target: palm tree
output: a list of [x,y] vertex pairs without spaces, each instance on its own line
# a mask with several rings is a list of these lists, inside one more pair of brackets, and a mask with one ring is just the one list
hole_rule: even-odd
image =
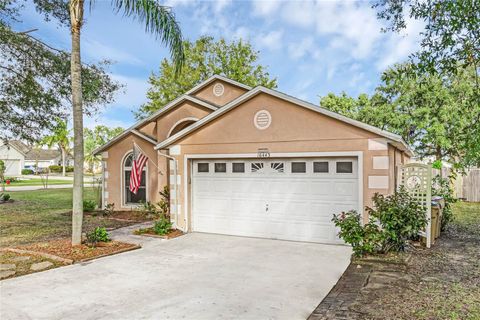
[[47,147],[51,148],[56,144],[61,151],[62,161],[62,175],[65,176],[66,174],[66,156],[69,152],[70,148],[70,130],[68,129],[67,122],[62,120],[58,120],[55,128],[51,135],[44,137],[40,143],[42,145],[47,145]]
[[[71,75],[73,118],[74,142],[74,176],[72,226],[72,245],[77,245],[81,244],[81,237],[83,217],[83,167],[84,159],[83,126],[82,88],[81,67],[80,42],[81,29],[83,24],[84,0],[70,0],[69,6],[72,48],[71,57]],[[130,16],[144,23],[146,31],[155,34],[163,43],[169,47],[172,58],[175,62],[178,74],[184,60],[184,53],[182,41],[182,35],[178,24],[170,8],[160,5],[156,0],[112,0],[113,9],[117,12],[122,12],[126,16]],[[90,0],[91,6],[95,0]]]

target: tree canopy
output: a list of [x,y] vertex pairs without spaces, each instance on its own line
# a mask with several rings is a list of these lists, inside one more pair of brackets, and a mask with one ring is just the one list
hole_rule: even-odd
[[194,42],[184,41],[185,62],[181,71],[177,76],[175,72],[175,65],[170,59],[162,59],[159,73],[150,75],[149,82],[151,86],[147,94],[148,102],[135,113],[136,119],[141,119],[160,109],[166,104],[184,93],[199,83],[207,79],[213,75],[218,74],[250,86],[261,85],[270,88],[275,88],[277,84],[276,78],[271,78],[265,66],[258,64],[259,52],[254,50],[251,44],[241,40],[228,43],[225,39],[215,41],[213,37],[203,36]]
[[[421,35],[421,49],[417,52],[412,54],[411,59],[416,70],[420,72],[437,73],[444,74],[457,72],[458,68],[472,68],[478,71],[480,67],[480,0],[427,0],[380,0],[374,5],[379,9],[378,17],[390,23],[385,30],[397,32],[407,27],[409,19],[419,20],[425,22],[425,28]],[[478,74],[476,74],[475,85],[480,90]]]
[[94,164],[99,163],[102,157],[93,155],[93,151],[97,148],[105,144],[110,140],[124,131],[124,128],[120,127],[110,128],[106,126],[102,125],[97,125],[94,129],[84,128],[84,136],[85,160],[89,165],[91,171],[93,171]]
[[398,71],[410,68],[407,63],[388,69],[382,76],[382,82],[376,89],[374,94],[370,97],[363,93],[357,98],[350,97],[344,93],[340,95],[329,94],[321,99],[320,106],[355,119],[401,135],[406,142],[413,146],[417,155],[421,158],[432,157],[439,160],[446,160],[461,166],[466,165],[463,159],[470,157],[472,161],[480,165],[480,157],[471,154],[471,145],[477,135],[475,126],[480,112],[480,106],[471,103],[474,93],[475,72],[471,68],[467,70],[463,69],[447,78],[434,74],[426,74],[422,76],[414,76],[410,73],[405,74]]
[[[18,21],[21,6],[10,0],[0,0],[0,138],[13,138],[34,141],[40,139],[46,130],[54,130],[55,122],[51,120],[57,118],[66,118],[70,113],[71,100],[70,79],[70,57],[67,52],[52,47],[33,36],[32,32],[14,31],[11,25],[13,21]],[[107,73],[109,63],[105,61],[97,64],[82,65],[83,84],[82,88],[87,115],[96,112],[99,106],[112,102],[116,91],[120,88],[120,84],[112,80]]]

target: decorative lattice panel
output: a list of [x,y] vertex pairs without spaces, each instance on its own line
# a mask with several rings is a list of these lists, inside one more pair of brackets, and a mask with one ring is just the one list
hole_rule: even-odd
[[399,166],[398,171],[398,187],[404,186],[411,196],[415,199],[425,208],[425,213],[428,221],[427,230],[421,234],[427,238],[427,247],[430,247],[431,243],[431,196],[432,174],[432,169],[430,165],[415,163],[408,164]]

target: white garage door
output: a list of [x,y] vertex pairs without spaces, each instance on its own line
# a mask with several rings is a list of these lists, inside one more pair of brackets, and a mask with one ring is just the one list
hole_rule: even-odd
[[331,220],[333,214],[352,209],[358,210],[358,167],[356,158],[321,158],[317,159],[217,160],[196,160],[193,164],[193,177],[192,181],[193,195],[192,211],[193,231],[279,239],[331,243],[341,243],[337,236],[337,231]]
[[16,176],[21,174],[20,164],[21,164],[20,160],[16,160],[10,159],[8,160],[3,160],[5,164],[6,168],[5,176]]

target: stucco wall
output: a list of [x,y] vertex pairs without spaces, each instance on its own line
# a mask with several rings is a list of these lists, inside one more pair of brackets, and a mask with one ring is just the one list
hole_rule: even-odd
[[[192,154],[227,154],[256,153],[259,148],[268,148],[271,153],[328,152],[363,152],[363,205],[371,205],[371,198],[375,192],[386,193],[391,191],[393,165],[389,165],[390,160],[389,147],[385,139],[375,134],[274,97],[262,93],[247,101],[233,110],[206,125],[202,128],[178,141],[170,149],[170,153],[178,159],[180,175],[184,175],[184,166],[191,165],[184,162],[184,156]],[[264,130],[257,129],[254,125],[254,115],[260,110],[266,110],[270,112],[272,120],[270,127]],[[180,222],[184,221],[186,211],[184,205],[185,190],[183,184],[185,180],[183,178],[179,193],[179,199],[182,206],[180,210]]]
[[161,141],[165,140],[168,136],[168,134],[181,120],[195,118],[200,119],[213,112],[212,110],[196,104],[189,101],[187,101],[167,112],[157,119],[156,132],[157,130],[157,140]]
[[[127,153],[132,151],[134,141],[144,151],[150,160],[147,163],[147,201],[156,202],[160,200],[158,190],[167,184],[168,178],[167,168],[165,159],[157,156],[157,152],[153,149],[154,145],[134,135],[130,134],[123,139],[111,146],[101,154],[105,166],[104,170],[105,178],[105,203],[114,203],[116,211],[122,209],[129,208],[123,204],[123,197],[122,193],[124,184],[122,175],[123,173],[122,162]],[[153,162],[157,164],[158,169],[154,166]]]
[[[197,97],[217,105],[222,106],[235,99],[245,93],[247,90],[230,84],[220,80],[216,80],[211,83],[200,90],[194,93],[193,96]],[[213,92],[214,87],[217,83],[221,83],[224,87],[224,93],[220,96],[216,96]]]

